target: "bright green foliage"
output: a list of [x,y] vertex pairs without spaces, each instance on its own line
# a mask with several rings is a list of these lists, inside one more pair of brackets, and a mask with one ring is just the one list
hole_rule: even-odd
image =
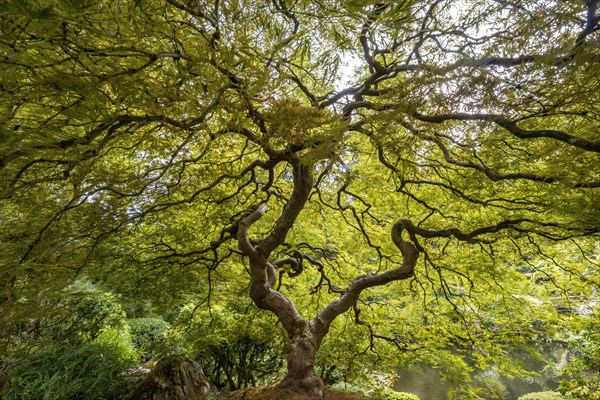
[[374,391],[372,395],[373,400],[419,400],[419,397],[411,393],[401,392],[397,392],[390,389],[385,388],[383,389],[378,389]]
[[114,399],[123,395],[130,389],[130,383],[125,378],[126,371],[139,361],[138,352],[133,349],[125,314],[116,296],[97,290],[74,291],[65,289],[59,298],[44,298],[40,295],[36,300],[40,306],[35,312],[4,328],[2,340],[3,349],[1,361],[6,364],[9,383],[1,394],[8,399],[30,400],[39,399]]
[[135,355],[131,351],[127,338],[117,331],[105,331],[95,342],[80,344],[47,345],[34,351],[27,356],[16,361],[9,369],[10,381],[2,395],[2,399],[15,400],[37,400],[114,399],[123,397],[130,389],[130,384],[126,379],[125,374],[135,361]]
[[586,369],[600,374],[600,307],[597,306],[590,316],[578,318],[578,324],[572,333],[575,337],[570,340],[570,344],[573,348],[575,355],[575,360],[573,361],[576,365],[575,370],[579,370]]
[[[50,297],[45,297],[41,294],[29,300],[24,298],[18,306],[14,308],[13,320],[8,319],[8,323],[1,328],[2,336],[0,343],[8,354],[14,351],[26,351],[30,347],[38,346],[40,342],[63,343],[75,344],[95,340],[107,330],[129,332],[124,311],[116,296],[99,290],[73,290],[68,288]],[[31,309],[31,303],[36,304],[37,308]]]
[[126,328],[125,315],[121,305],[114,296],[108,293],[97,291],[89,292],[73,293],[74,298],[70,303],[65,305],[65,309],[70,308],[74,318],[73,325],[69,330],[74,331],[86,338],[93,340],[97,338],[104,330],[111,328],[118,330]]
[[544,392],[536,392],[525,394],[527,395],[520,396],[518,400],[564,400],[564,398],[560,393],[552,391],[548,391]]
[[[341,382],[353,382],[364,387],[371,387],[372,381],[364,378],[369,376],[368,370],[372,367],[375,362],[377,357],[370,352],[366,351],[368,340],[368,333],[360,327],[355,325],[349,318],[343,318],[335,322],[330,331],[330,335],[326,338],[317,356],[316,363],[317,372],[324,380],[328,384],[333,384]],[[391,362],[396,364],[399,360]]]
[[574,359],[566,369],[566,372],[572,375],[571,379],[561,382],[560,389],[561,393],[568,399],[575,399],[579,400],[588,399],[600,399],[600,317],[597,305],[591,316],[580,318],[572,333],[576,336],[569,341],[574,353]]
[[[251,348],[263,355],[238,358],[235,374],[214,358],[205,366],[221,384],[236,387],[277,378],[284,340],[275,319],[249,306],[248,289],[261,281],[267,261],[276,268],[277,283],[262,292],[283,294],[306,322],[347,293],[358,277],[380,277],[401,267],[405,259],[390,233],[393,225],[404,220],[400,240],[417,248],[419,260],[409,278],[366,288],[331,326],[316,357],[316,370],[328,380],[369,381],[373,372],[392,374],[399,365],[426,363],[438,369],[455,398],[476,398],[472,376],[493,366],[506,376],[529,373],[510,356],[510,348],[526,348],[539,339],[570,329],[572,321],[554,308],[568,309],[573,296],[590,302],[600,284],[599,256],[600,120],[599,8],[596,1],[366,0],[271,1],[9,0],[0,8],[0,326],[8,354],[35,345],[39,340],[66,341],[68,331],[87,344],[122,323],[112,300],[148,304],[159,313],[179,315],[166,336],[202,359]],[[278,240],[262,266],[252,271],[239,226],[263,204],[268,211],[248,231],[250,250],[267,238]],[[78,303],[65,291],[85,276],[117,296],[83,294]],[[597,355],[591,334],[581,354]],[[238,372],[264,362],[265,372]]]
[[563,398],[571,400],[593,400],[600,399],[600,378],[596,377],[585,377],[579,374],[578,377],[568,381],[561,382],[560,391],[563,396]]

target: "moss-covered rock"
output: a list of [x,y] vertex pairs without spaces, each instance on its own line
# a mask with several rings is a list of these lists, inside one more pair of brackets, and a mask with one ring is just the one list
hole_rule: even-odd
[[137,388],[126,397],[125,400],[202,400],[210,389],[210,385],[205,376],[199,364],[195,361],[180,355],[176,355],[165,358],[159,361],[156,366],[140,384]]

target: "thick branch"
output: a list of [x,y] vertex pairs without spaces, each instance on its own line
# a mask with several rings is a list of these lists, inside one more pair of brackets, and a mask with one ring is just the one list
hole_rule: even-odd
[[310,166],[302,164],[297,158],[292,157],[291,162],[293,169],[294,186],[293,191],[279,218],[270,234],[257,245],[257,249],[264,257],[268,258],[272,251],[284,242],[288,233],[304,206],[310,195],[314,181]]
[[291,300],[284,295],[272,289],[273,281],[274,267],[256,248],[252,243],[248,235],[248,228],[263,216],[267,209],[266,205],[262,204],[243,218],[241,220],[238,225],[237,236],[239,247],[243,254],[249,257],[251,274],[250,285],[250,296],[256,305],[260,308],[268,310],[275,314],[290,337],[294,335],[304,324],[304,320],[298,312]]
[[378,18],[390,5],[379,3],[374,5],[374,8],[372,13],[362,27],[359,39],[361,46],[363,50],[363,55],[365,60],[373,69],[377,71],[383,69],[380,63],[373,59],[368,41],[368,36],[371,32],[372,25]]
[[246,217],[242,218],[238,225],[237,235],[237,239],[239,244],[240,249],[245,255],[249,256],[251,260],[256,259],[258,254],[255,248],[252,244],[250,240],[248,235],[248,231],[249,227],[257,221],[264,215],[267,210],[266,205],[260,204],[255,210],[249,213]]
[[578,47],[585,43],[586,38],[592,33],[599,29],[600,17],[596,15],[598,7],[600,0],[587,0],[587,6],[586,23],[584,28],[577,37],[575,43],[575,47]]
[[412,236],[417,235],[424,238],[441,238],[454,237],[459,240],[472,243],[477,241],[477,237],[481,235],[497,232],[506,229],[512,228],[524,222],[532,222],[526,219],[507,220],[499,222],[498,224],[479,228],[466,233],[454,227],[436,230],[429,230],[413,225],[411,221],[407,219],[401,219],[396,224],[401,226],[404,229]]
[[239,247],[243,254],[249,257],[251,274],[250,285],[250,297],[259,308],[269,310],[275,314],[290,337],[294,336],[305,325],[305,321],[298,312],[291,300],[284,295],[272,289],[273,283],[272,279],[275,273],[274,266],[268,260],[272,251],[283,243],[288,233],[305,204],[311,192],[313,181],[311,167],[303,164],[294,156],[290,154],[289,161],[293,165],[294,188],[290,197],[273,229],[265,239],[255,241],[251,241],[248,235],[248,228],[261,218],[266,211],[266,207],[263,203],[239,221],[237,236]]
[[449,120],[462,121],[487,121],[492,122],[502,127],[515,136],[521,139],[544,138],[553,139],[582,149],[587,151],[600,152],[600,142],[590,141],[573,136],[558,130],[543,129],[537,130],[527,130],[519,128],[516,123],[500,115],[492,114],[470,114],[464,113],[444,114],[431,116],[415,113],[411,116],[421,121],[433,123],[442,123]]
[[[493,225],[485,226],[468,232],[464,232],[457,228],[453,227],[436,230],[425,229],[414,225],[409,219],[402,219],[397,222],[404,229],[408,232],[412,240],[416,242],[416,235],[426,239],[437,238],[447,238],[451,237],[469,243],[481,243],[486,241],[477,237],[489,234],[496,233],[505,230],[512,230],[521,233],[532,233],[554,240],[560,240],[571,237],[571,234],[565,237],[561,236],[555,236],[551,232],[535,229],[538,228],[543,228],[547,229],[558,228],[572,232],[573,235],[590,235],[595,233],[599,230],[595,228],[581,228],[573,226],[569,227],[555,222],[540,222],[525,218],[510,220],[505,220]],[[521,224],[529,224],[529,227],[522,227]]]
[[401,252],[403,259],[402,263],[398,268],[376,275],[367,274],[356,277],[342,296],[338,299],[330,303],[312,322],[316,334],[320,339],[326,334],[332,322],[340,315],[353,307],[360,295],[365,289],[377,286],[382,286],[394,281],[404,280],[412,276],[419,254],[418,250],[413,244],[402,239],[402,232],[404,228],[403,218],[397,222],[392,228],[391,236],[394,243]]

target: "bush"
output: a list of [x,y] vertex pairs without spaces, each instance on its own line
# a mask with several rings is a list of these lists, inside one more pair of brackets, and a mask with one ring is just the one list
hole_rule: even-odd
[[418,396],[411,393],[403,392],[398,392],[388,388],[383,388],[385,389],[380,389],[376,390],[373,394],[373,400],[420,400]]
[[125,314],[117,298],[113,294],[94,290],[77,293],[73,293],[74,298],[67,302],[66,307],[72,309],[73,315],[73,330],[87,338],[94,340],[101,334],[104,329],[110,328],[121,329],[126,326],[125,319]]
[[534,392],[526,394],[518,398],[518,400],[564,400],[564,397],[558,392],[550,391],[546,391],[544,392]]
[[126,330],[127,326],[125,314],[117,296],[97,290],[90,290],[74,291],[67,290],[53,293],[47,297],[42,295],[34,299],[23,299],[23,308],[20,313],[11,317],[6,324],[0,323],[0,343],[7,354],[18,353],[37,346],[43,342],[68,342],[73,344],[88,341],[93,341],[106,329]]
[[197,353],[196,357],[206,375],[217,388],[221,389],[226,388],[230,390],[235,390],[264,383],[264,378],[270,376],[282,368],[283,355],[281,350],[264,341],[254,339],[248,336],[244,336],[235,339],[208,346],[202,351]]
[[97,342],[93,343],[50,345],[38,349],[26,357],[15,362],[10,367],[10,379],[2,395],[2,399],[9,400],[76,400],[80,399],[93,400],[122,398],[130,389],[129,384],[125,379],[126,371],[133,365],[134,357],[129,347],[106,338],[102,338]]
[[593,314],[579,319],[580,326],[574,332],[575,336],[569,341],[575,355],[573,359],[564,371],[573,377],[560,383],[560,392],[564,394],[564,398],[577,400],[600,399],[600,375],[593,375],[588,372],[595,371],[600,373],[600,307],[596,306]]
[[141,361],[145,362],[151,359],[160,352],[161,346],[164,346],[164,334],[170,327],[169,323],[159,318],[136,318],[128,320],[134,348],[141,352]]
[[420,400],[418,396],[411,393],[403,392],[394,392],[392,394],[388,395],[389,396],[383,399],[387,400]]
[[582,400],[593,400],[600,399],[600,378],[596,377],[592,378],[586,378],[578,376],[569,381],[562,381],[560,387],[560,391],[564,396],[565,399]]

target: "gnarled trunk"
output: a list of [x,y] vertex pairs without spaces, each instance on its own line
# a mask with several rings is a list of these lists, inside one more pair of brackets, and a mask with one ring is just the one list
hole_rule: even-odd
[[304,332],[295,337],[292,337],[290,342],[287,347],[287,355],[286,353],[288,371],[286,377],[278,384],[282,387],[302,391],[314,397],[323,397],[324,389],[324,384],[321,378],[315,373],[314,368],[315,356],[319,346],[320,342],[312,332]]
[[314,397],[323,397],[324,389],[323,381],[314,371],[314,365],[315,355],[324,336],[316,331],[313,324],[305,320],[299,313],[290,299],[273,288],[276,274],[273,263],[269,261],[270,256],[274,249],[282,244],[309,197],[314,180],[310,166],[304,164],[294,155],[280,153],[278,157],[285,156],[293,167],[294,183],[294,189],[278,220],[269,235],[261,240],[250,240],[248,233],[249,227],[263,216],[267,209],[263,203],[251,210],[249,214],[239,221],[237,229],[237,236],[239,247],[243,254],[249,258],[251,275],[250,280],[250,296],[256,305],[260,308],[268,310],[275,314],[288,334],[290,341],[287,347],[287,362],[288,372],[286,376],[279,384],[283,387],[302,391]]
[[[274,313],[288,334],[290,341],[287,347],[287,361],[288,373],[279,385],[282,387],[304,392],[315,398],[322,398],[324,394],[324,383],[314,370],[315,355],[333,320],[351,308],[355,304],[363,290],[395,281],[406,279],[412,276],[419,252],[413,244],[402,239],[402,231],[412,226],[408,220],[398,220],[391,229],[392,240],[403,255],[403,263],[396,268],[376,275],[367,274],[356,277],[339,299],[333,301],[312,320],[308,321],[302,317],[290,299],[278,291],[273,289],[276,275],[274,266],[293,262],[288,260],[278,260],[271,262],[270,257],[273,251],[283,244],[287,235],[310,195],[314,181],[310,167],[304,164],[294,155],[288,154],[286,159],[293,167],[294,189],[280,216],[268,236],[261,240],[251,240],[248,234],[248,229],[263,216],[267,209],[264,203],[250,210],[248,214],[239,221],[236,234],[240,250],[250,260],[250,296],[258,307]],[[273,153],[273,156],[284,157],[284,153]],[[302,261],[296,261],[298,266]]]

